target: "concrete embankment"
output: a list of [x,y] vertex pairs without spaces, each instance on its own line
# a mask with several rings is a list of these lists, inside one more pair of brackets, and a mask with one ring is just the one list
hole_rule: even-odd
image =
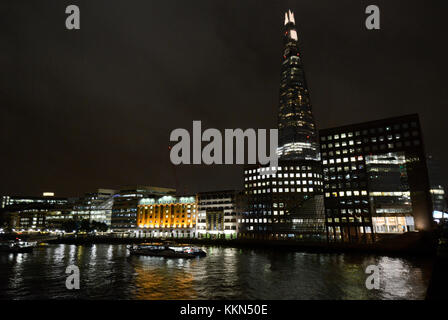
[[172,238],[168,239],[154,238],[115,237],[109,236],[69,236],[61,237],[48,241],[50,243],[58,243],[82,245],[98,243],[115,244],[135,244],[149,242],[171,241],[176,243],[191,244],[202,246],[225,246],[236,247],[259,248],[270,248],[310,252],[347,252],[370,253],[397,255],[434,255],[436,247],[434,238],[432,234],[416,233],[408,234],[383,238],[374,243],[336,243],[300,241],[296,240],[268,240],[246,239],[207,239],[185,238]]

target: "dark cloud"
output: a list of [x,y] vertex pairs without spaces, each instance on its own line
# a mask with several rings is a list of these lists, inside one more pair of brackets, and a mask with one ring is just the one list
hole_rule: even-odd
[[[0,162],[0,193],[26,194],[52,190],[64,195],[75,195],[100,187],[114,187],[137,184],[176,186],[183,192],[241,187],[241,166],[172,166],[168,155],[169,135],[174,128],[191,128],[193,120],[202,120],[204,127],[227,128],[272,128],[276,126],[281,48],[281,29],[284,10],[291,8],[295,12],[316,121],[321,128],[417,112],[421,115],[427,150],[444,162],[448,161],[444,130],[448,96],[445,77],[447,73],[444,14],[448,6],[445,1],[375,1],[381,10],[381,31],[367,31],[364,27],[366,1],[239,1],[235,0],[149,1],[98,0],[94,1],[23,1],[3,0],[0,5],[0,143],[2,150]],[[78,3],[81,10],[81,31],[65,30],[65,6]]]

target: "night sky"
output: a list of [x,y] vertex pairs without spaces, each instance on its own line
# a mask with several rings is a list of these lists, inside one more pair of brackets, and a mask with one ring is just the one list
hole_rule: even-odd
[[[447,1],[358,1],[315,0],[311,1],[209,0],[161,0],[29,1],[1,0],[0,8],[0,194],[26,195],[52,191],[61,196],[76,196],[100,188],[118,188],[131,185],[149,185],[175,187],[182,193],[242,187],[242,166],[173,166],[169,159],[169,133],[176,128],[191,129],[193,120],[201,120],[203,128],[276,128],[284,11],[290,8],[295,14],[315,119],[319,128],[323,128],[413,113],[420,114],[427,151],[442,161],[443,177],[448,181],[446,129],[448,112],[446,29]],[[81,11],[81,30],[71,32],[65,28],[65,7],[70,4],[78,4]],[[366,5],[377,4],[381,11],[381,30],[369,31],[364,26]]]

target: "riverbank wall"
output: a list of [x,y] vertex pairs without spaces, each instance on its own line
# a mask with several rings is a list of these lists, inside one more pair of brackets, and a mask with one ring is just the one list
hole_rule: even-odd
[[326,252],[330,253],[334,252],[338,253],[349,252],[368,253],[398,255],[434,255],[436,251],[436,240],[431,233],[410,233],[408,234],[384,238],[374,243],[329,243],[325,241],[272,240],[246,239],[208,239],[186,238],[148,238],[107,236],[79,235],[62,236],[48,240],[48,243],[70,244],[81,245],[89,245],[98,243],[111,244],[133,244],[168,241],[179,244],[188,244],[200,246],[222,246],[252,248],[260,248],[309,252]]

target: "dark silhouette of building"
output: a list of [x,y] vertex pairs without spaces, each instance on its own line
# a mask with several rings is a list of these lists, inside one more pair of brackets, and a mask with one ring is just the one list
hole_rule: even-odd
[[443,186],[441,165],[439,161],[431,155],[427,155],[427,160],[428,172],[433,208],[433,217],[435,221],[448,218],[448,211],[446,199],[446,192],[444,186]]

